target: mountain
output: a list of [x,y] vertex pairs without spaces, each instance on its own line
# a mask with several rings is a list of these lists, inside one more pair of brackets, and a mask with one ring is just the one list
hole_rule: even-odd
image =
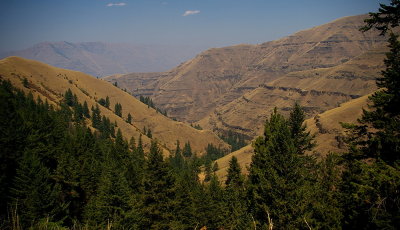
[[358,31],[367,15],[358,15],[339,19],[329,23],[296,33],[278,40],[256,45],[241,45],[207,50],[188,61],[167,72],[146,75],[136,73],[106,77],[108,81],[117,82],[120,87],[125,88],[134,95],[149,95],[157,105],[166,110],[169,116],[191,123],[199,123],[202,127],[223,133],[229,130],[246,135],[250,139],[259,134],[263,122],[275,105],[284,112],[296,101],[300,101],[309,117],[338,106],[339,104],[372,92],[376,89],[374,79],[382,68],[385,49],[386,39],[374,31],[363,33]]
[[[31,92],[35,98],[40,97],[43,101],[45,100],[57,107],[58,102],[63,99],[65,92],[69,89],[76,95],[80,103],[87,102],[89,108],[98,105],[98,100],[102,98],[105,99],[108,95],[110,102],[110,109],[99,105],[101,113],[110,119],[111,123],[115,122],[126,139],[133,137],[137,140],[141,134],[146,149],[150,147],[150,138],[146,137],[142,131],[145,126],[147,130],[151,129],[153,138],[158,140],[166,155],[176,148],[176,141],[178,140],[182,143],[190,142],[193,151],[200,155],[204,153],[206,148],[209,143],[222,148],[229,148],[226,144],[210,131],[201,130],[197,130],[181,122],[177,122],[159,113],[155,110],[140,102],[129,94],[105,81],[80,72],[57,68],[37,61],[16,57],[11,57],[0,60],[0,79],[6,80],[10,80],[14,86],[27,92]],[[113,111],[116,103],[122,104],[122,117],[117,116]],[[129,112],[133,118],[132,124],[125,122]],[[29,87],[25,87],[23,83],[26,78]]]
[[251,138],[262,134],[264,120],[272,111],[277,106],[282,114],[288,115],[289,111],[296,100],[304,107],[307,117],[311,117],[330,109],[335,108],[341,103],[363,96],[376,90],[375,79],[380,75],[380,71],[384,68],[383,61],[385,54],[386,48],[380,45],[379,47],[368,51],[342,64],[333,67],[291,72],[265,84],[260,84],[259,86],[227,104],[217,106],[214,111],[197,123],[203,127],[214,130],[234,130]]
[[57,67],[80,71],[98,77],[102,77],[110,74],[136,72],[164,71],[169,69],[194,56],[201,48],[193,46],[180,47],[169,45],[140,45],[118,44],[98,42],[89,42],[73,43],[65,42],[46,42],[37,44],[27,49],[0,54],[0,58],[11,56],[18,56],[43,62]]
[[[367,108],[369,94],[356,99],[354,99],[342,104],[338,107],[324,112],[306,120],[305,123],[312,134],[315,134],[317,145],[312,151],[307,154],[313,154],[317,156],[326,156],[329,152],[341,153],[347,150],[347,147],[344,142],[345,131],[342,127],[340,123],[357,123],[357,119],[361,117],[363,110]],[[254,151],[252,145],[248,145],[215,161],[218,163],[219,169],[216,174],[221,180],[225,180],[229,166],[229,162],[232,157],[233,156],[237,157],[238,161],[244,173],[248,173],[247,169],[250,165]]]

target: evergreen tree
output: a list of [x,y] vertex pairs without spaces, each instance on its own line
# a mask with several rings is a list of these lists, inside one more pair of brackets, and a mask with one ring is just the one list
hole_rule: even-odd
[[110,104],[110,101],[108,96],[107,95],[105,101],[104,106],[107,108],[109,108]]
[[119,168],[120,166],[116,165],[114,159],[108,157],[108,162],[103,169],[96,195],[89,202],[85,211],[85,219],[90,226],[100,225],[103,229],[110,223],[117,228],[125,220],[127,213],[130,209],[130,192],[127,180]]
[[91,121],[92,119],[92,126],[97,129],[99,129],[101,127],[102,119],[100,112],[100,110],[97,104],[96,105],[95,109],[92,105],[91,111],[92,109]]
[[175,180],[167,164],[163,161],[163,157],[157,143],[152,140],[150,151],[146,165],[144,181],[144,189],[146,192],[143,198],[143,209],[145,218],[142,227],[145,229],[168,229],[170,224],[173,219],[173,213],[170,212],[174,209],[173,202],[176,193]]
[[182,171],[185,163],[184,159],[182,156],[182,151],[180,148],[180,144],[179,140],[177,140],[176,145],[176,149],[174,155],[171,156],[169,160],[172,167],[175,169],[176,173],[178,173]]
[[128,112],[127,119],[127,123],[132,124],[132,115],[129,113]]
[[224,212],[225,217],[224,226],[230,229],[247,229],[251,228],[251,217],[248,213],[246,199],[244,176],[242,175],[240,165],[239,165],[236,157],[232,156],[231,160],[229,162],[229,166],[228,171],[227,178],[225,182],[226,187],[225,188],[224,201],[225,205]]
[[254,153],[250,167],[249,178],[250,185],[249,190],[250,209],[254,217],[260,226],[271,225],[266,217],[269,216],[272,220],[274,227],[283,228],[294,228],[292,229],[305,228],[307,225],[303,219],[307,214],[307,208],[310,201],[306,200],[307,193],[306,189],[308,185],[306,179],[308,177],[307,172],[303,167],[304,161],[297,153],[297,149],[292,138],[288,123],[284,117],[277,113],[276,107],[269,120],[265,123],[264,137],[258,137],[254,144]]
[[137,151],[138,155],[143,156],[144,159],[144,150],[142,140],[142,136],[140,133],[138,142]]
[[183,149],[183,153],[182,153],[184,157],[190,157],[192,156],[192,152],[190,144],[190,142],[186,142]]
[[297,149],[297,153],[301,155],[315,147],[315,142],[313,141],[314,137],[313,135],[306,131],[306,125],[304,124],[305,116],[304,112],[300,105],[296,102],[290,114],[289,120],[288,121],[291,133],[291,135],[294,141],[294,143]]
[[207,182],[211,180],[212,174],[212,168],[211,170],[212,165],[212,161],[208,160],[207,160],[204,166],[205,167],[204,171],[205,175],[204,181]]
[[64,97],[65,103],[69,106],[73,106],[74,102],[74,99],[73,94],[71,90],[72,89],[69,89],[65,92]]
[[345,155],[345,170],[342,176],[343,183],[341,185],[343,211],[344,215],[343,222],[343,227],[347,228],[368,229],[397,229],[400,224],[400,194],[398,189],[400,185],[399,179],[400,171],[400,110],[399,106],[400,102],[400,43],[397,36],[391,28],[399,26],[400,12],[400,1],[392,0],[390,6],[382,4],[378,13],[370,13],[370,18],[365,20],[367,24],[362,30],[366,31],[374,27],[384,35],[389,31],[389,46],[390,50],[386,55],[385,64],[386,68],[382,73],[382,77],[377,79],[377,85],[380,89],[369,97],[370,102],[368,110],[364,110],[358,125],[344,124],[349,130],[348,142],[350,151]]
[[244,187],[244,179],[242,174],[241,173],[241,168],[235,156],[232,156],[231,160],[229,162],[229,166],[227,176],[227,178],[225,182],[226,186],[228,187],[232,186],[239,189]]
[[90,115],[88,105],[86,101],[84,101],[83,108],[83,114],[86,118],[90,118]]
[[49,217],[52,222],[62,221],[66,214],[64,212],[68,204],[64,204],[58,201],[60,190],[59,186],[51,182],[49,170],[41,162],[37,155],[32,151],[26,151],[17,170],[17,174],[14,180],[14,185],[12,189],[12,196],[14,200],[14,206],[16,207],[24,226],[27,227],[41,219]]
[[115,106],[115,110],[114,110],[116,115],[122,117],[122,105],[120,103],[116,103]]

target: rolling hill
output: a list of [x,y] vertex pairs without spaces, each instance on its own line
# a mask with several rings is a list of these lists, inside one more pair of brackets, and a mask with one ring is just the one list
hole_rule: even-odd
[[[164,149],[165,154],[176,148],[175,144],[178,139],[182,143],[190,142],[193,151],[201,155],[209,143],[224,148],[229,148],[226,144],[210,131],[201,130],[197,130],[181,122],[177,122],[159,113],[155,110],[142,103],[127,93],[106,81],[98,79],[83,73],[54,67],[37,61],[16,57],[11,57],[0,60],[0,78],[4,80],[10,80],[14,86],[22,89],[27,92],[32,92],[34,97],[40,97],[52,104],[55,105],[63,98],[63,94],[69,89],[76,95],[80,103],[87,102],[89,107],[96,105],[99,99],[109,97],[110,101],[110,108],[114,108],[115,103],[120,103],[122,106],[122,118],[118,116],[110,109],[100,106],[101,113],[117,124],[117,128],[120,128],[125,138],[129,140],[132,136],[137,139],[144,128],[151,129],[153,138],[157,139]],[[143,141],[146,148],[149,147],[150,139],[143,134]],[[125,121],[129,112],[133,117],[132,125]],[[28,88],[24,87],[23,82],[25,77],[28,82]]]

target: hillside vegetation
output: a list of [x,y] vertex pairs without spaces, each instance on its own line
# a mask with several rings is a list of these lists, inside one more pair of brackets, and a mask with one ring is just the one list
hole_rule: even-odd
[[[178,139],[182,143],[190,142],[193,151],[199,154],[203,154],[208,144],[212,144],[223,148],[229,147],[213,133],[205,130],[197,130],[183,123],[174,121],[158,112],[154,109],[149,107],[127,93],[107,82],[90,76],[83,73],[54,67],[36,61],[15,57],[0,60],[0,75],[2,80],[9,80],[16,86],[22,89],[26,92],[31,92],[35,98],[39,96],[43,101],[47,99],[49,103],[56,105],[62,98],[65,92],[69,89],[76,95],[80,103],[87,102],[89,108],[99,106],[101,114],[109,118],[112,123],[116,123],[117,127],[121,130],[125,138],[129,140],[132,136],[138,138],[142,133],[145,148],[149,150],[150,144],[150,140],[143,131],[151,129],[152,138],[157,139],[167,152],[176,148],[175,144]],[[122,117],[115,115],[115,106],[118,102],[122,107]],[[107,108],[97,103],[101,99],[105,99],[109,98],[110,106]],[[132,117],[132,125],[126,122],[129,113]],[[25,78],[28,83],[29,87],[23,87],[23,81]]]

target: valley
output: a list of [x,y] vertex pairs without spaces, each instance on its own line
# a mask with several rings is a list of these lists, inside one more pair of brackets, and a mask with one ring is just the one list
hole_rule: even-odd
[[304,106],[308,118],[338,106],[342,103],[370,93],[376,90],[375,79],[383,68],[386,39],[373,31],[363,33],[359,31],[366,14],[338,19],[329,23],[296,33],[278,40],[255,45],[241,45],[210,49],[169,71],[160,73],[113,75],[104,79],[111,82],[117,82],[120,87],[133,95],[151,97],[157,106],[167,111],[169,116],[178,120],[199,125],[220,134],[226,133],[230,130],[243,135],[249,140],[261,134],[263,123],[276,105],[284,115],[296,100]]

